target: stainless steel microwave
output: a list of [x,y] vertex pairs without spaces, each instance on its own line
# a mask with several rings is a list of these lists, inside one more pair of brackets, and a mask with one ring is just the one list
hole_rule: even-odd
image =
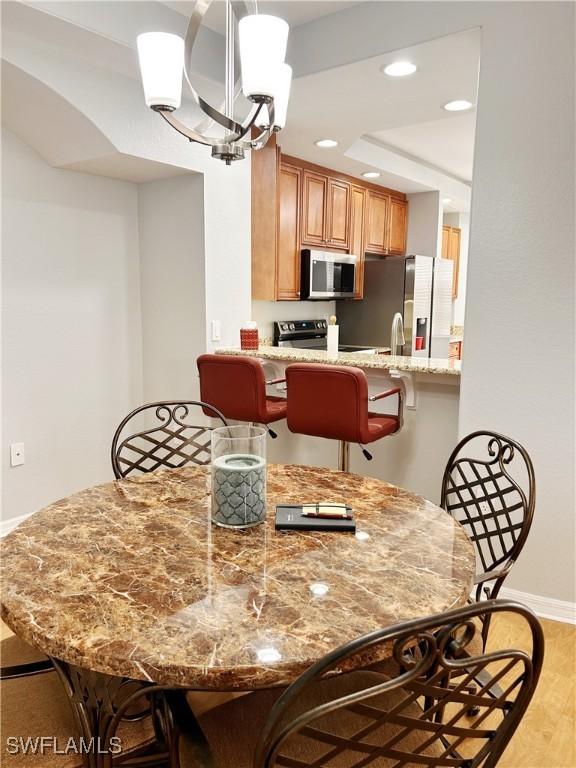
[[301,256],[301,288],[300,299],[308,299],[327,300],[353,297],[355,288],[356,276],[357,256],[317,250],[303,249]]

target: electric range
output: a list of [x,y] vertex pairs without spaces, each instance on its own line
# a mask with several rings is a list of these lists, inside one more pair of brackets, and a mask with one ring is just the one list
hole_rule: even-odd
[[[280,321],[274,322],[274,331],[273,342],[275,346],[286,348],[293,348],[327,350],[327,344],[328,322],[322,318],[315,320],[300,320]],[[342,352],[370,354],[377,354],[377,349],[370,347],[365,347],[350,345],[339,345],[338,349]]]

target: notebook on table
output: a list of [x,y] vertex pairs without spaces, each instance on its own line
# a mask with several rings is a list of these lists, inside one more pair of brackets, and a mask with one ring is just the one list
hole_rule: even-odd
[[352,507],[341,504],[317,503],[319,504],[287,505],[277,505],[276,512],[275,529],[280,530],[338,531],[349,532],[355,532],[356,528]]

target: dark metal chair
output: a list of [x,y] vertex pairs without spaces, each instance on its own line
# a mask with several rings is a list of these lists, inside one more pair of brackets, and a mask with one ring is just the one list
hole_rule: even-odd
[[[380,768],[407,766],[451,766],[463,768],[493,768],[515,732],[534,693],[542,667],[544,644],[542,629],[535,615],[522,605],[509,601],[488,601],[481,606],[473,604],[436,616],[418,619],[365,635],[331,652],[303,673],[279,698],[277,691],[262,692],[229,702],[199,717],[200,725],[213,751],[217,768],[271,768],[276,765],[285,768],[360,768],[374,764]],[[532,637],[527,649],[507,648],[472,658],[465,653],[477,629],[474,620],[481,611],[491,616],[500,613],[522,618]],[[333,674],[372,659],[392,654],[398,663],[398,671],[389,677],[367,670]],[[471,692],[469,684],[481,671],[491,681]],[[475,705],[479,713],[471,719],[469,711]],[[457,685],[447,685],[454,673]]]
[[[210,462],[210,432],[214,428],[203,419],[202,415],[218,419],[223,426],[228,426],[223,414],[210,404],[199,401],[166,401],[147,404],[134,410],[123,419],[117,429],[112,442],[111,454],[112,465],[115,477],[121,479],[135,472],[151,472],[161,467],[176,468],[190,464],[205,465]],[[141,428],[125,437],[121,436],[129,423],[137,418],[140,422]],[[198,408],[201,423],[190,415],[191,408]]]
[[[510,438],[490,431],[476,431],[464,438],[456,447],[448,460],[442,481],[441,506],[464,527],[475,547],[482,570],[475,579],[477,601],[496,598],[502,585],[525,544],[533,519],[535,503],[535,478],[532,462],[524,447]],[[485,648],[489,627],[490,617],[479,616],[482,622],[481,647]]]

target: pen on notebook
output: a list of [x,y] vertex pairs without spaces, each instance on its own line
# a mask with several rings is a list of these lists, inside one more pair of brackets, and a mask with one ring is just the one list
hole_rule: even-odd
[[345,513],[341,514],[337,513],[328,513],[316,512],[310,511],[312,512],[303,512],[301,517],[322,519],[345,520],[353,520],[352,516]]
[[318,504],[314,505],[303,505],[302,516],[305,517],[309,517],[327,519],[352,519],[352,516],[348,514],[348,510],[344,505],[338,504]]

